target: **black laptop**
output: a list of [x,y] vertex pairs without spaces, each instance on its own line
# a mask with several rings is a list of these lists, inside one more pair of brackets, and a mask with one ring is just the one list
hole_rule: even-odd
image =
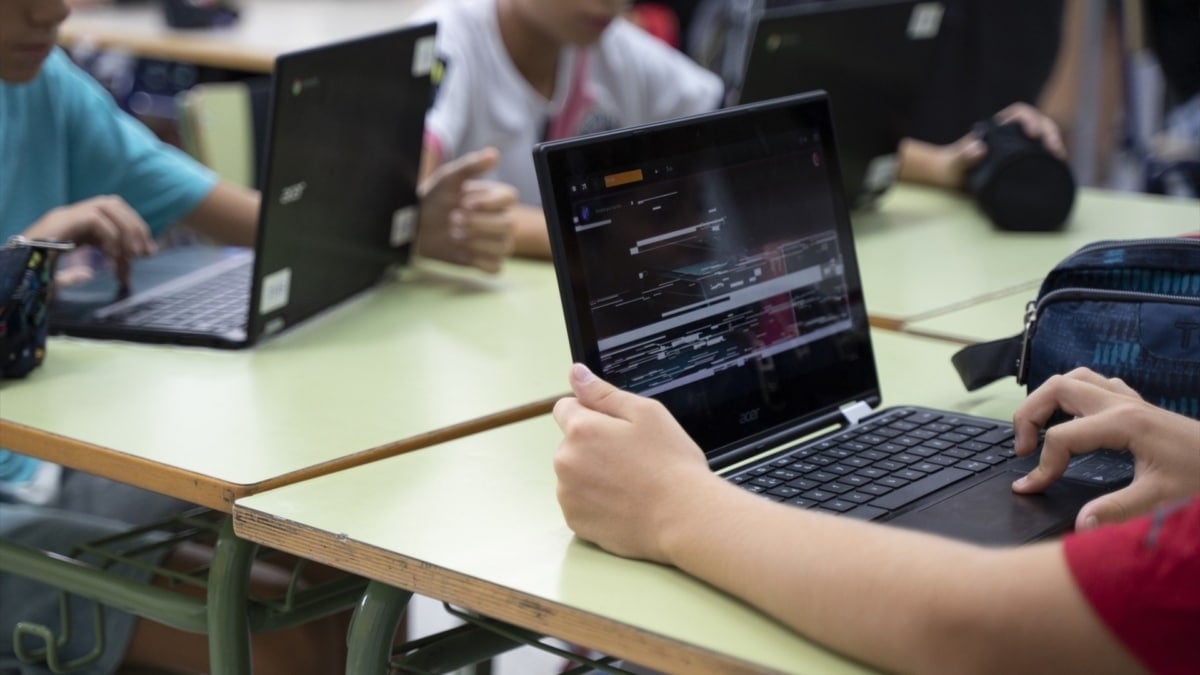
[[116,281],[109,276],[81,286],[62,289],[52,306],[51,331],[74,336],[235,348],[248,346],[333,306],[380,281],[393,266],[407,261],[416,225],[416,192],[425,113],[429,103],[435,25],[426,24],[283,55],[277,58],[274,71],[271,110],[264,161],[262,200],[255,251],[186,245],[134,263],[130,296],[118,299]]
[[812,2],[766,10],[758,19],[748,49],[741,89],[731,96],[738,103],[749,103],[812,90],[823,90],[829,93],[840,150],[844,184],[853,209],[873,203],[896,180],[898,143],[909,133],[913,111],[934,64],[936,44],[944,11],[942,3],[913,0],[840,0],[836,2]]
[[533,150],[573,357],[618,386],[662,401],[727,479],[776,501],[993,544],[1029,541],[1065,530],[1084,502],[1131,479],[1128,464],[1105,474],[1097,464],[1076,464],[1069,472],[1077,479],[1061,481],[1041,496],[1014,496],[1009,484],[1036,463],[1034,458],[1014,458],[1010,423],[913,406],[876,410],[881,396],[827,98],[819,91],[668,122],[540,145]]

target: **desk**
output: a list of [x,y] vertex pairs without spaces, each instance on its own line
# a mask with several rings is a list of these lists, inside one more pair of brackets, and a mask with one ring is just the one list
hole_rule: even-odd
[[[858,259],[863,279],[868,312],[876,325],[893,327],[997,297],[1014,294],[1033,297],[1043,278],[1056,263],[1081,246],[1098,240],[1169,236],[1200,231],[1200,201],[1082,188],[1065,231],[1053,233],[1022,233],[997,231],[978,211],[969,197],[947,191],[913,186],[901,186],[886,193],[878,209],[857,214],[853,217]],[[1019,313],[1008,333],[1013,335],[1020,327]]]
[[424,0],[242,0],[236,3],[240,10],[239,20],[231,26],[217,29],[174,29],[166,26],[160,1],[76,9],[60,29],[60,43],[67,47],[86,46],[118,50],[138,56],[253,72],[269,73],[278,54],[376,32],[403,25]]
[[52,338],[45,364],[25,380],[0,382],[0,446],[227,512],[236,498],[270,487],[373,460],[548,410],[554,398],[567,389],[566,372],[570,359],[553,270],[543,263],[512,260],[496,279],[455,271],[423,261],[396,283],[387,283],[355,300],[247,351],[227,351]]
[[[569,355],[553,271],[543,263],[511,261],[503,277],[487,278],[423,261],[403,273],[401,283],[389,283],[250,350],[237,352],[53,338],[45,364],[27,379],[0,381],[0,446],[229,513],[236,497],[388,456],[547,411],[565,389]],[[206,604],[211,663],[215,673],[245,672],[249,661],[246,589],[254,545],[236,538],[228,518],[220,532]],[[6,542],[0,542],[0,568],[141,613],[155,601],[134,604],[118,585]]]
[[[670,672],[715,673],[776,671],[834,673],[862,672],[864,668],[805,640],[751,608],[675,570],[613,556],[575,539],[564,523],[556,501],[551,456],[561,436],[550,416],[541,416],[431,448],[242,499],[234,505],[234,527],[238,535],[520,626]],[[964,392],[947,360],[956,347],[949,343],[878,331],[874,335],[886,403],[920,403],[1006,418],[1022,397],[1022,389],[1011,383],[997,383],[970,395]]]

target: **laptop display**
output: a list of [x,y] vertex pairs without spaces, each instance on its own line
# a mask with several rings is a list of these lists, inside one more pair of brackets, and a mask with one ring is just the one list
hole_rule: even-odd
[[[1013,458],[1011,426],[997,421],[912,407],[873,412],[881,396],[827,98],[819,91],[633,129],[538,145],[534,154],[573,357],[621,388],[660,400],[702,448],[714,470],[723,470],[744,459],[777,451],[729,473],[731,480],[779,501],[995,543],[1025,541],[1067,528],[1080,504],[1107,487],[1063,482],[1041,497],[1012,497],[1007,485],[1036,460]],[[952,494],[964,503],[980,501],[1006,515],[981,526],[963,510],[940,505]],[[794,442],[834,425],[841,430],[798,446]],[[1127,471],[1112,480],[1128,481]]]
[[770,9],[759,16],[749,43],[741,87],[730,95],[736,103],[749,103],[812,90],[828,91],[839,143],[844,182],[852,209],[871,204],[893,183],[898,167],[896,154],[899,141],[909,133],[913,110],[933,65],[944,8],[940,2],[908,0],[833,1]]
[[[255,252],[188,245],[133,264],[132,296],[116,299],[116,282],[111,277],[60,291],[52,308],[51,331],[77,336],[222,347],[245,347],[321,312],[380,281],[393,266],[407,261],[416,224],[416,192],[424,117],[431,95],[434,25],[427,24],[279,56],[275,65],[267,143],[264,157],[262,198]],[[229,300],[224,310],[206,306],[222,298]]]

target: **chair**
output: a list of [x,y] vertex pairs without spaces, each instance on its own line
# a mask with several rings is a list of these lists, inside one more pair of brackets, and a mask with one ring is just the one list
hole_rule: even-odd
[[255,128],[252,111],[252,99],[250,86],[241,81],[199,84],[177,95],[178,121],[181,143],[185,151],[229,182],[253,188],[257,183],[255,173]]

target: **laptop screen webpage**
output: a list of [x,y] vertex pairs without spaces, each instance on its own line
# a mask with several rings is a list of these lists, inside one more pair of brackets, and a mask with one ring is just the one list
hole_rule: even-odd
[[536,152],[543,191],[574,357],[622,388],[661,400],[710,455],[725,454],[831,412],[842,402],[878,395],[859,278],[839,181],[826,102],[822,96],[807,96],[696,117],[686,120],[541,146]]

